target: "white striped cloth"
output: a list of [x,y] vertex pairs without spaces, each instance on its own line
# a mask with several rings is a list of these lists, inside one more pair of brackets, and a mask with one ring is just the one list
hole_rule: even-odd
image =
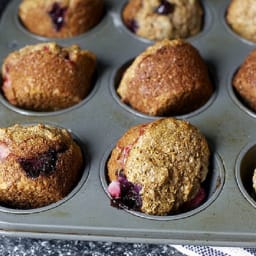
[[184,254],[190,256],[256,256],[256,248],[247,248],[227,247],[203,246],[183,245],[172,245],[175,249]]

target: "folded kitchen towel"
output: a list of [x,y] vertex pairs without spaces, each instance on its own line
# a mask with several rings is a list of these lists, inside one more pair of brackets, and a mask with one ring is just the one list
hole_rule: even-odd
[[223,247],[203,246],[183,245],[172,245],[175,249],[184,254],[190,256],[256,256],[256,248],[247,248],[227,247]]

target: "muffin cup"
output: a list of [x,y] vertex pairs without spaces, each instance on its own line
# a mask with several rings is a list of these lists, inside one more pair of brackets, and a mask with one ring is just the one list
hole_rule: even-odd
[[[200,31],[195,35],[185,38],[183,39],[190,40],[195,40],[199,39],[209,32],[213,24],[213,12],[210,6],[204,1],[200,1],[201,4],[203,9],[203,18],[201,31]],[[126,2],[119,10],[119,16],[118,18],[120,23],[122,23],[122,27],[125,32],[130,36],[136,40],[138,40],[144,43],[151,43],[155,41],[153,40],[151,40],[135,34],[127,27],[123,20],[122,14],[124,9],[127,4]]]
[[109,84],[111,94],[116,102],[117,102],[119,106],[125,110],[136,116],[153,120],[157,119],[161,117],[174,116],[178,118],[188,119],[192,117],[200,114],[200,113],[205,111],[213,102],[217,94],[216,91],[216,81],[213,77],[213,72],[211,71],[209,72],[210,78],[212,82],[214,91],[213,92],[211,96],[205,104],[197,109],[188,113],[181,115],[172,115],[154,116],[148,115],[134,109],[134,108],[123,102],[117,92],[117,89],[124,73],[127,68],[131,65],[134,59],[131,59],[113,71],[111,77]]
[[228,77],[228,83],[227,87],[229,95],[233,102],[245,113],[250,116],[254,118],[256,118],[256,114],[244,101],[241,97],[236,91],[232,84],[233,77],[234,77],[238,69],[238,67],[234,72],[229,74]]
[[[72,106],[57,110],[53,111],[40,111],[25,109],[14,105],[9,102],[5,97],[1,88],[0,92],[0,101],[4,106],[13,111],[20,114],[27,116],[47,116],[65,114],[66,112],[73,111],[76,109],[81,107],[88,102],[89,102],[94,95],[98,89],[98,84],[97,80],[98,76],[98,71],[96,66],[96,71],[94,75],[93,76],[91,88],[87,96],[79,102],[75,104]],[[3,79],[1,73],[0,74],[0,85],[4,84],[3,83]]]
[[14,21],[19,30],[21,31],[28,36],[37,40],[42,41],[47,41],[51,40],[64,41],[68,42],[69,41],[78,40],[84,37],[86,37],[94,34],[98,30],[103,29],[100,27],[104,26],[106,13],[106,10],[103,10],[103,14],[99,22],[99,23],[92,27],[88,30],[80,34],[72,36],[72,37],[59,38],[42,36],[34,33],[30,31],[25,27],[23,23],[19,17],[18,13],[19,9],[19,8],[18,4],[15,9],[15,11]]
[[[205,189],[207,197],[204,203],[194,209],[168,215],[164,216],[151,215],[147,214],[137,211],[126,209],[127,208],[117,209],[117,210],[121,211],[123,210],[133,215],[148,219],[164,221],[165,220],[174,220],[186,218],[196,214],[204,210],[212,204],[218,197],[221,191],[224,184],[225,177],[224,168],[220,156],[215,152],[211,157],[209,171],[207,175],[206,180],[202,183],[202,187]],[[106,200],[111,200],[111,197],[108,191],[109,180],[107,176],[107,163],[114,145],[112,145],[105,153],[101,162],[100,169],[100,179],[104,190],[107,195]]]
[[239,188],[241,192],[247,201],[255,208],[256,208],[256,193],[253,189],[253,185],[252,181],[254,169],[256,168],[256,141],[253,141],[246,145],[240,152],[236,161],[235,172],[236,180]]
[[226,4],[219,14],[220,15],[219,19],[222,20],[223,25],[228,33],[233,37],[242,42],[243,43],[247,44],[252,46],[256,44],[256,43],[245,38],[240,35],[234,31],[228,23],[226,17],[227,13],[227,9],[231,1],[230,1],[226,3]]
[[[90,159],[88,156],[87,150],[79,137],[69,129],[65,128],[71,133],[71,135],[74,140],[80,148],[82,152],[83,160],[83,166],[81,170],[81,174],[78,182],[77,183],[67,195],[60,200],[56,202],[48,204],[48,205],[41,207],[29,209],[18,209],[6,206],[2,206],[0,202],[0,211],[9,213],[18,214],[25,214],[38,213],[52,209],[57,207],[71,199],[78,193],[82,186],[84,186],[88,176],[90,167]],[[53,127],[64,128],[64,127],[57,126],[49,123],[43,123],[46,125],[50,125]],[[30,124],[25,123],[24,126],[31,125],[35,125],[35,123],[28,123]]]

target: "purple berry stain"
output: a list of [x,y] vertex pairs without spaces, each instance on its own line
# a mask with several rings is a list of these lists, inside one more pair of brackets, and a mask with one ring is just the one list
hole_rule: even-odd
[[56,164],[58,157],[58,153],[66,151],[65,150],[65,148],[63,148],[59,150],[58,151],[54,149],[50,149],[47,151],[37,155],[37,156],[29,158],[19,158],[18,161],[20,165],[26,173],[28,177],[33,178],[37,178],[41,175],[45,175],[45,176],[49,175],[54,172]]
[[126,25],[127,25],[128,29],[134,33],[136,33],[136,31],[137,31],[139,27],[137,22],[133,19],[131,20],[129,20]]
[[175,5],[171,3],[166,0],[162,0],[159,6],[155,9],[155,13],[162,15],[167,15],[173,12],[175,8]]
[[[111,205],[118,208],[125,208],[127,209],[139,211],[141,208],[142,204],[142,200],[140,194],[141,186],[128,181],[126,177],[123,172],[122,170],[121,172],[119,172],[117,181],[114,181],[109,185],[109,191],[112,198],[111,201]],[[113,185],[112,183],[114,183],[114,188],[113,190]],[[121,191],[118,194],[117,191]],[[119,186],[119,188],[116,187]]]
[[67,8],[65,7],[62,8],[58,3],[54,3],[51,10],[48,13],[51,18],[53,23],[56,30],[56,31],[60,31],[64,23],[64,18]]

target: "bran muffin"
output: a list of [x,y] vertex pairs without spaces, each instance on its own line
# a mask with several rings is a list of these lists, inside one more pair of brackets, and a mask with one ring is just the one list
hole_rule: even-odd
[[66,38],[82,34],[98,24],[102,18],[104,6],[103,5],[103,0],[24,0],[20,3],[19,10],[19,17],[24,26],[31,32],[37,35],[54,38]]
[[256,111],[256,49],[253,49],[248,55],[245,59],[244,61],[235,74],[232,81],[232,85],[235,91],[240,97],[245,104],[254,111]]
[[165,215],[177,212],[184,204],[188,203],[195,198],[199,193],[202,198],[201,184],[207,177],[210,153],[206,139],[197,128],[193,126],[186,121],[172,118],[163,118],[150,123],[137,125],[129,129],[118,141],[112,152],[107,164],[107,172],[110,183],[108,189],[113,199],[121,202],[126,207],[153,215]]
[[123,15],[123,20],[126,26],[134,33],[139,36],[152,40],[174,39],[179,38],[186,38],[195,35],[201,31],[203,20],[203,9],[201,6],[200,1],[196,0],[130,0],[124,8],[122,15]]
[[73,139],[70,133],[65,129],[40,124],[27,126],[17,125],[5,128],[0,128],[0,203],[5,206],[21,209],[28,209],[40,207],[56,202],[66,196],[74,187],[80,178],[83,164],[83,156],[80,148]]
[[246,39],[251,41],[256,42],[256,24],[255,20],[256,12],[256,2],[253,0],[231,0],[226,13],[226,20],[231,29],[236,33],[242,37]]
[[190,44],[181,39],[171,40],[166,39],[156,43],[137,56],[133,62],[126,70],[117,89],[117,92],[123,102],[127,104],[136,110],[148,115],[157,116],[179,115],[189,113],[204,105],[209,99],[213,92],[213,86],[209,77],[207,66],[197,50]]
[[92,52],[85,50],[81,50],[79,46],[75,45],[67,47],[62,47],[53,42],[49,43],[43,43],[27,46],[17,51],[10,53],[5,59],[3,63],[2,70],[3,81],[2,90],[6,99],[12,104],[20,108],[37,111],[51,111],[58,110],[73,106],[83,100],[89,93],[92,87],[92,80],[96,67],[96,57]]

